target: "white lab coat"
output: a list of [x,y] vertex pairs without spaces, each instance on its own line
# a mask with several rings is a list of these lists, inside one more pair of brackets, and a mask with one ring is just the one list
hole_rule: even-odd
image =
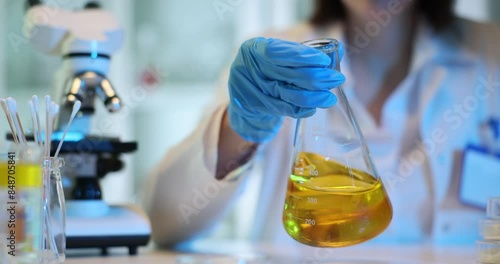
[[[478,236],[478,220],[485,216],[483,211],[462,205],[457,198],[459,173],[452,168],[460,167],[456,158],[468,143],[479,144],[478,128],[490,115],[500,113],[500,94],[492,81],[488,87],[484,85],[490,76],[496,76],[495,81],[500,81],[498,73],[500,53],[494,46],[500,42],[499,31],[493,26],[460,21],[462,36],[461,42],[450,41],[449,34],[436,35],[423,23],[419,29],[409,74],[383,105],[381,126],[377,126],[367,110],[356,98],[352,87],[356,77],[349,74],[348,55],[344,58],[342,68],[347,78],[344,88],[371,151],[373,160],[390,196],[394,210],[393,222],[384,233],[371,242],[418,243],[431,241],[438,243],[472,243]],[[221,86],[215,99],[206,112],[207,116],[187,139],[169,151],[150,176],[145,187],[144,204],[151,219],[154,241],[160,245],[171,245],[194,237],[207,231],[224,218],[245,186],[248,177],[261,177],[255,210],[249,209],[247,222],[253,226],[250,239],[277,243],[296,243],[285,232],[281,222],[281,216],[290,167],[295,120],[287,118],[278,135],[270,142],[261,146],[252,161],[239,168],[228,167],[232,180],[218,181],[214,179],[217,156],[218,134],[222,116],[228,103],[226,79]],[[271,36],[296,41],[325,37],[342,39],[340,26],[333,26],[327,30],[317,30],[305,24],[284,33]],[[461,104],[463,109],[456,108]]]

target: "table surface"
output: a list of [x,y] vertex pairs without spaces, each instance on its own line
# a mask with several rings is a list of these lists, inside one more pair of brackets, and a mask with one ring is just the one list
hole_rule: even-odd
[[138,256],[128,256],[126,249],[113,249],[108,256],[99,256],[99,251],[68,251],[68,257],[65,263],[70,264],[96,263],[113,264],[134,264],[143,263],[154,264],[158,263],[201,264],[267,264],[282,263],[291,264],[298,263],[311,264],[320,263],[325,264],[329,263],[342,264],[468,264],[475,263],[476,255],[475,247],[463,247],[459,246],[449,247],[438,247],[427,245],[358,246],[338,249],[316,248],[301,246],[292,247],[267,244],[251,244],[243,242],[229,241],[203,241],[191,246],[190,251],[180,251],[158,250],[150,248],[140,248]]

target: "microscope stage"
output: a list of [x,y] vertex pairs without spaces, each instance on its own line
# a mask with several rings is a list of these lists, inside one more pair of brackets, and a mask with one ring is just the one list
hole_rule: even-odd
[[[105,215],[98,216],[84,217],[80,215],[76,216],[68,212],[66,224],[67,248],[102,248],[104,253],[108,247],[128,247],[131,255],[137,254],[137,247],[147,245],[151,232],[150,224],[146,216],[139,212],[139,210],[129,206],[109,206],[109,209]],[[70,204],[72,201],[68,201]]]

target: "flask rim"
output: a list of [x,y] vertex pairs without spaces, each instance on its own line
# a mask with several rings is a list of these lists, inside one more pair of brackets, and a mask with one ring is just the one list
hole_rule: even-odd
[[302,42],[301,44],[317,49],[319,49],[326,53],[336,52],[339,48],[339,41],[335,39],[331,38],[317,38],[319,39],[315,39]]

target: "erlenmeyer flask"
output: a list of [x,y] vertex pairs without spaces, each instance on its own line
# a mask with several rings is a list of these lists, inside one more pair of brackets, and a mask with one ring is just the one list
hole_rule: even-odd
[[[352,111],[341,86],[332,90],[339,100],[333,107],[326,109],[320,109],[311,117],[297,120],[297,126],[294,143],[293,163],[288,183],[283,215],[284,226],[289,235],[299,242],[312,246],[325,247],[342,247],[361,243],[375,237],[384,231],[392,219],[392,206],[381,181],[371,160],[370,154]],[[332,60],[330,67],[340,72],[339,43],[333,39],[320,39],[304,42],[303,44],[324,51]]]

